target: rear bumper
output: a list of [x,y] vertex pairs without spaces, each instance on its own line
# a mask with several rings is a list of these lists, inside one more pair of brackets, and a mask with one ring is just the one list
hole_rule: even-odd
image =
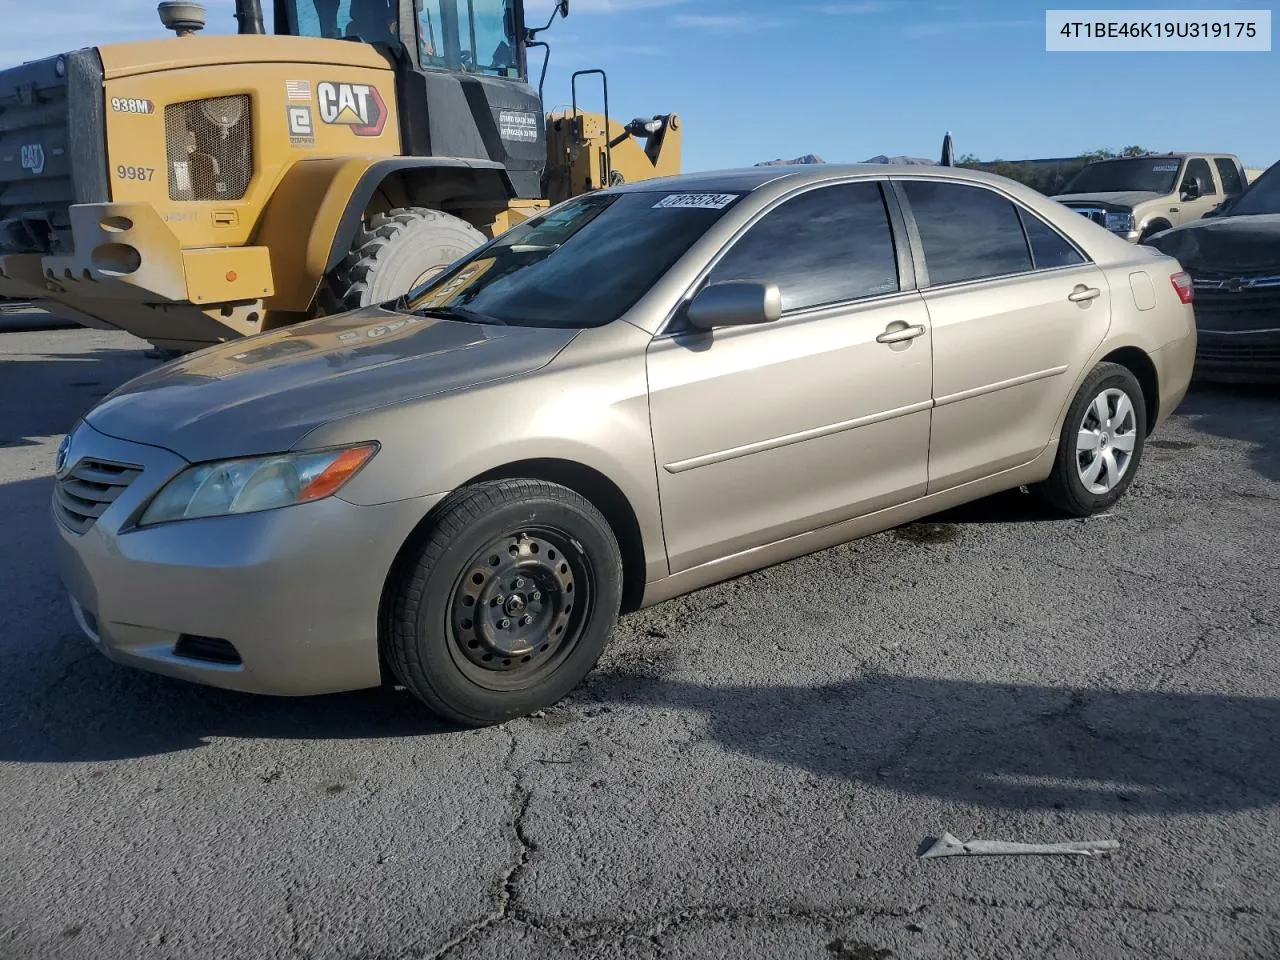
[[[128,520],[185,462],[169,451],[113,440],[81,424],[67,462],[73,464],[83,457],[140,465],[141,473],[84,533],[75,532],[55,516],[58,566],[79,624],[103,655],[118,663],[185,680],[246,692],[281,695],[319,694],[377,686],[382,680],[378,646],[379,611],[384,584],[401,545],[438,498],[432,497],[370,507],[356,506],[336,498],[255,514],[184,521],[143,529],[129,528]],[[230,662],[208,659],[209,639],[219,641],[234,654]]]
[[1193,332],[1179,339],[1172,341],[1154,352],[1151,358],[1156,369],[1160,395],[1159,411],[1155,422],[1148,427],[1153,429],[1165,421],[1177,408],[1186,396],[1192,379],[1197,349],[1197,335]]

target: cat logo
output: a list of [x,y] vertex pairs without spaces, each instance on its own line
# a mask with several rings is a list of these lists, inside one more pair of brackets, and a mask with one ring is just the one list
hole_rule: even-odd
[[43,173],[46,160],[45,152],[42,144],[37,143],[33,144],[25,144],[21,146],[20,156],[22,168],[37,176]]
[[355,135],[363,137],[378,137],[383,132],[388,114],[384,100],[375,86],[363,84],[320,82],[317,86],[317,97],[321,119],[325,124],[349,126]]

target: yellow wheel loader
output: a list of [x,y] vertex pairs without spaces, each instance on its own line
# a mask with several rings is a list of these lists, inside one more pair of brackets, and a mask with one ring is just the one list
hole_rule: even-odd
[[[574,73],[571,108],[544,113],[542,90],[550,48],[538,36],[569,10],[562,0],[542,28],[527,28],[522,0],[274,0],[274,34],[265,34],[260,0],[237,0],[238,35],[201,35],[205,10],[197,3],[161,2],[160,19],[176,36],[75,50],[0,71],[0,297],[26,300],[91,327],[125,330],[163,350],[183,352],[325,314],[395,298],[478,245],[549,205],[604,185],[680,172],[680,117],[672,113],[620,124],[609,119],[607,79],[601,70]],[[577,83],[585,74],[598,74],[604,85],[604,114],[579,110]],[[545,47],[538,90],[530,84],[529,51]]]

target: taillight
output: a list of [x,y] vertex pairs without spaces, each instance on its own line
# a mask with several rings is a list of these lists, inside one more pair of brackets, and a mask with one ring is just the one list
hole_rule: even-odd
[[1186,271],[1181,271],[1173,274],[1170,278],[1172,284],[1180,300],[1184,304],[1191,304],[1194,299],[1194,288],[1191,276]]

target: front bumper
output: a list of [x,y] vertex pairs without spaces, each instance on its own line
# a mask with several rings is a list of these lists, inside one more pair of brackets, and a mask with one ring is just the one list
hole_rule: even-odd
[[1262,385],[1280,385],[1280,315],[1274,328],[1261,330],[1226,333],[1204,332],[1200,333],[1196,361],[1195,380],[1205,382]]
[[[87,459],[136,467],[138,475],[81,534],[68,525],[54,501],[58,566],[80,626],[105,656],[118,663],[194,682],[246,692],[281,695],[320,694],[378,686],[382,680],[378,648],[379,607],[385,582],[399,548],[439,496],[367,507],[353,505],[336,497],[263,513],[183,521],[140,529],[129,523],[151,496],[187,463],[169,451],[110,438],[82,423],[74,433],[67,459],[68,469]],[[206,659],[210,639],[230,644],[239,662]]]

